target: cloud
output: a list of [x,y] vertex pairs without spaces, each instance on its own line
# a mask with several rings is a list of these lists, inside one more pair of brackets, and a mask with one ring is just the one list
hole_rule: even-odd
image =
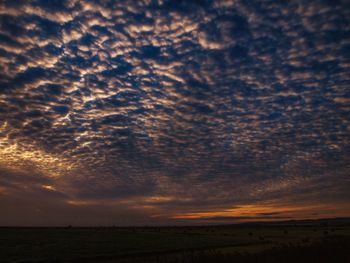
[[[346,177],[349,172],[349,93],[347,89],[349,66],[347,50],[349,39],[349,9],[342,0],[332,5],[324,1],[316,2],[278,3],[274,1],[248,4],[243,1],[161,1],[66,1],[1,1],[0,10],[0,186],[10,203],[13,189],[22,183],[33,189],[28,196],[40,190],[42,195],[55,192],[41,185],[48,185],[64,196],[52,202],[66,208],[68,199],[80,204],[99,202],[108,204],[126,199],[149,207],[143,200],[154,196],[172,196],[170,200],[152,204],[152,212],[140,213],[147,218],[151,213],[165,215],[172,209],[182,212],[191,210],[229,207],[281,198],[313,203],[321,200],[327,191],[333,194],[332,203],[348,200],[345,186],[350,186]],[[32,186],[28,183],[35,174],[41,179]]]

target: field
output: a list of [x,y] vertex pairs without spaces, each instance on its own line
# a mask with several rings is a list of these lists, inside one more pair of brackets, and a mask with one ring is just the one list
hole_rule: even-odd
[[[289,253],[292,257],[301,250],[306,260],[308,251],[323,258],[317,262],[337,262],[332,252],[341,259],[350,257],[345,251],[350,248],[350,225],[241,225],[186,227],[122,227],[80,228],[76,227],[54,228],[0,228],[0,262],[213,262],[261,262],[262,257],[273,257],[278,254],[283,257]],[[322,253],[327,253],[329,261],[321,261],[326,259]]]

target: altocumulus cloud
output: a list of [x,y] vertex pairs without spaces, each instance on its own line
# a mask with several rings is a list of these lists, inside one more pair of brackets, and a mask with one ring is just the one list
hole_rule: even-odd
[[[323,215],[349,215],[350,131],[350,79],[350,9],[348,1],[127,1],[5,1],[0,2],[0,207],[2,224],[63,224],[67,223],[92,224],[170,222],[198,217],[216,220],[272,217],[270,213],[278,213],[280,218],[307,217],[318,211]],[[31,216],[25,219],[20,216],[31,212]],[[261,210],[250,206],[267,207]]]

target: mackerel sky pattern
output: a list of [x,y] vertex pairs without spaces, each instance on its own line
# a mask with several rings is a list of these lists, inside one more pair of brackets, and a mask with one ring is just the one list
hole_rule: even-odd
[[[78,1],[74,0],[32,1],[2,1],[0,5],[0,212],[6,214],[0,223],[20,222],[18,210],[36,211],[27,222],[36,224],[40,217],[57,224],[67,222],[56,214],[64,215],[74,221],[80,215],[88,215],[78,223],[143,223],[148,221],[170,222],[168,210],[183,213],[224,209],[254,204],[326,204],[330,207],[350,203],[350,8],[349,1],[245,1],[239,0],[229,1]],[[71,217],[73,208],[79,211]]]

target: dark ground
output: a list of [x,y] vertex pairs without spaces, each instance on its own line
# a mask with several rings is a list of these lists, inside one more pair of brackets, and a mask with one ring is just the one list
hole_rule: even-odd
[[189,227],[122,227],[80,228],[76,227],[56,228],[0,228],[0,262],[175,262],[287,262],[350,262],[350,224],[331,225],[327,224],[305,224],[303,225],[236,225]]

